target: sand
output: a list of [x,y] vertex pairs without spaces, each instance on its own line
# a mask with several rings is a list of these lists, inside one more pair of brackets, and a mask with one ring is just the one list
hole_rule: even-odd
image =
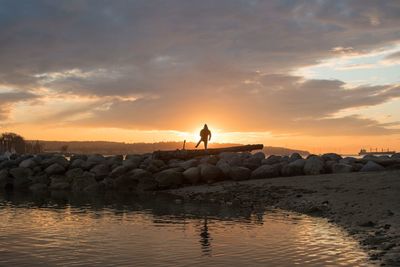
[[400,171],[391,171],[360,173],[331,174],[308,176],[285,177],[237,182],[227,181],[215,184],[188,187],[168,191],[176,196],[181,198],[202,201],[218,201],[227,205],[239,205],[245,208],[255,209],[260,206],[278,208],[323,217],[347,230],[349,234],[359,241],[362,247],[368,250],[371,260],[387,266],[400,266]]

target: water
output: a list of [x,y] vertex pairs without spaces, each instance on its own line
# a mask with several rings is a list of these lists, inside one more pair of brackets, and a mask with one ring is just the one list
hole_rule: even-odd
[[358,244],[339,228],[325,220],[279,210],[262,210],[254,212],[227,206],[192,203],[178,203],[163,196],[119,197],[112,196],[101,199],[84,199],[63,195],[55,195],[51,198],[34,198],[3,194],[0,198],[0,266],[196,266],[291,266],[295,265],[308,266],[368,266],[366,253],[359,248]]

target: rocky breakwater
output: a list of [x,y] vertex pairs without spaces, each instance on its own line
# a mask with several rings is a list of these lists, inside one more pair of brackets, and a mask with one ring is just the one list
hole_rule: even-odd
[[167,162],[154,158],[152,154],[136,155],[128,155],[124,158],[120,155],[105,157],[101,155],[76,155],[68,159],[59,155],[13,155],[9,157],[0,156],[0,188],[7,190],[29,190],[35,192],[41,192],[51,190],[65,190],[88,193],[105,191],[136,192],[169,189],[198,184],[213,183],[225,180],[239,181],[253,179],[261,179],[285,176],[312,175],[331,173],[366,172],[393,169],[400,169],[400,154],[395,154],[390,157],[386,156],[377,157],[367,156],[362,159],[347,157],[343,158],[339,155],[332,153],[325,154],[321,156],[311,155],[305,158],[296,153],[289,156],[270,156],[266,158],[262,151],[254,154],[248,153],[222,153],[216,156],[208,156],[187,160],[172,159]]

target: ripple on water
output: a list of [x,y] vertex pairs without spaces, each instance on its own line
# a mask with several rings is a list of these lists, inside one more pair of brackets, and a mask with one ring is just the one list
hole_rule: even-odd
[[290,266],[294,265],[309,266],[368,266],[367,254],[359,248],[358,244],[339,228],[325,220],[283,211],[274,210],[263,213],[236,216],[237,210],[224,209],[222,213],[196,213],[196,207],[190,206],[190,212],[185,212],[185,207],[167,207],[165,211],[160,207],[141,209],[116,208],[112,205],[94,208],[90,205],[76,206],[66,205],[60,207],[49,204],[39,208],[28,203],[15,204],[1,200],[0,205],[0,266],[60,265],[69,266],[202,266]]

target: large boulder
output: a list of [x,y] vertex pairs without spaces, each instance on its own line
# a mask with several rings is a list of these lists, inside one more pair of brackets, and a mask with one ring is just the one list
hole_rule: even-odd
[[205,156],[200,159],[200,164],[207,164],[216,165],[219,159],[217,156],[209,155],[210,156]]
[[109,175],[110,171],[109,166],[106,164],[100,164],[95,166],[89,171],[95,174],[96,180],[101,180],[105,178],[105,177]]
[[154,159],[150,161],[148,166],[147,166],[146,170],[152,173],[155,173],[165,169],[167,166],[164,161],[156,159]]
[[323,161],[320,157],[316,156],[312,156],[307,158],[304,167],[304,173],[307,175],[313,175],[320,174],[324,172],[324,163]]
[[332,166],[332,173],[347,173],[352,172],[353,168],[353,166],[349,164],[341,163],[334,163]]
[[293,162],[300,159],[303,159],[301,155],[298,153],[293,153],[289,158],[289,162]]
[[197,167],[198,165],[199,164],[197,159],[190,159],[192,160],[188,160],[180,163],[179,166],[185,169],[186,170],[193,167]]
[[86,175],[82,174],[81,176],[73,178],[71,186],[71,190],[75,192],[82,192],[86,190],[84,189],[91,185],[96,184],[98,183],[93,175]]
[[22,167],[18,167],[10,170],[9,172],[13,178],[14,177],[15,179],[20,178],[29,178],[31,177],[33,173],[31,169]]
[[33,184],[29,186],[29,190],[33,193],[36,194],[40,194],[44,193],[48,191],[48,187],[47,184],[39,183],[35,183],[37,184]]
[[28,158],[30,159],[23,160],[19,165],[19,167],[34,169],[32,168],[36,167],[37,163],[33,158],[32,158]]
[[400,159],[400,153],[395,153],[390,157],[393,159]]
[[53,164],[46,168],[45,171],[48,175],[56,175],[65,173],[65,168],[58,163],[53,163]]
[[385,168],[377,163],[374,163],[376,162],[370,160],[370,161],[367,162],[360,170],[360,172],[366,172],[377,171],[381,171],[385,170]]
[[60,175],[54,175],[50,177],[51,182],[50,183],[50,189],[53,190],[69,190],[71,185],[72,179],[68,177]]
[[184,178],[183,174],[174,170],[170,170],[168,169],[166,170],[165,170],[155,174],[155,181],[157,182],[159,187],[163,189],[171,188],[175,188],[180,186],[183,184]]
[[49,185],[51,181],[49,177],[46,173],[39,173],[31,177],[33,185],[34,184],[39,183]]
[[116,191],[127,192],[135,191],[138,184],[138,180],[134,179],[131,175],[128,174],[124,174],[120,176],[116,178],[115,178],[113,182],[114,186],[113,186]]
[[224,152],[219,154],[219,158],[224,160],[231,166],[242,166],[243,161],[244,157],[240,155],[242,154],[231,152]]
[[64,169],[68,168],[68,167],[70,163],[66,158],[59,156],[51,156],[53,157],[49,157],[41,161],[41,166],[43,166],[43,168],[46,168],[56,163],[59,165],[61,165]]
[[128,159],[127,159],[122,162],[122,166],[128,169],[129,170],[134,169],[139,167],[142,160],[141,158],[136,158],[138,157],[134,158],[133,157]]
[[278,177],[280,173],[280,165],[276,164],[272,165],[262,165],[258,168],[254,170],[251,174],[251,178],[254,179],[262,179],[267,178]]
[[353,157],[346,157],[344,158],[338,161],[340,162],[338,163],[349,164],[351,165],[357,161],[357,159]]
[[87,159],[88,162],[95,163],[95,165],[100,164],[106,161],[106,159],[103,155],[97,154],[92,154],[94,155],[89,155]]
[[[262,161],[265,161],[257,157],[250,157],[243,160],[243,167],[245,167],[249,169],[253,170],[257,168],[261,165]],[[236,167],[238,167],[237,165]]]
[[283,176],[294,176],[303,175],[304,173],[304,167],[306,160],[301,158],[289,163],[289,164],[283,166],[281,171]]
[[342,159],[342,158],[339,154],[333,153],[327,153],[325,154],[324,154],[320,157],[325,161],[331,161],[340,162],[338,161]]
[[200,167],[200,172],[202,181],[207,182],[213,182],[221,180],[225,177],[224,176],[221,170],[216,166],[209,164],[201,164]]
[[66,177],[72,178],[72,179],[76,177],[81,177],[83,175],[84,171],[83,169],[79,168],[74,168],[69,170],[65,173]]
[[185,182],[192,184],[197,184],[201,179],[200,168],[198,167],[192,167],[190,168],[189,168],[183,172],[183,177],[184,175]]
[[125,166],[119,166],[115,168],[110,172],[109,176],[114,178],[122,175],[126,173],[130,170],[130,168]]
[[156,179],[150,178],[152,179],[146,179],[140,180],[138,184],[137,185],[136,190],[140,192],[143,191],[153,191],[157,189],[158,189],[158,183],[154,180]]
[[234,166],[230,169],[230,173],[229,176],[232,180],[237,181],[247,180],[251,178],[251,170],[247,168]]
[[255,158],[259,159],[261,162],[264,158],[265,160],[265,154],[262,152],[258,152],[254,154],[253,153],[252,157]]
[[231,167],[228,162],[227,163],[224,159],[220,159],[216,165],[222,172],[223,173],[225,177],[229,177]]
[[75,159],[74,162],[73,160],[71,164],[71,168],[84,168],[85,164],[86,161],[82,159],[78,158],[79,159]]
[[280,163],[282,157],[280,156],[272,155],[267,158],[263,160],[262,159],[262,164],[265,165],[271,165],[275,164]]
[[10,159],[11,160],[6,160],[0,163],[0,169],[4,169],[17,167],[19,164],[16,160]]
[[7,170],[0,170],[0,189],[12,189],[13,187],[13,178],[12,178]]

